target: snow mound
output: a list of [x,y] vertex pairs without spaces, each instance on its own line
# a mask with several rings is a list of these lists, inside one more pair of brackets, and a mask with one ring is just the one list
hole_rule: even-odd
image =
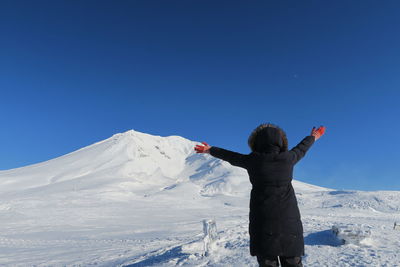
[[371,236],[371,227],[366,225],[350,224],[348,225],[336,225],[331,228],[333,232],[339,240],[342,240],[343,244],[357,244],[357,245],[363,242],[365,243],[365,240]]

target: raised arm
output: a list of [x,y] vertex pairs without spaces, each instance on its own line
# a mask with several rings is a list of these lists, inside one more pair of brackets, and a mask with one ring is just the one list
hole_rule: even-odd
[[196,145],[195,149],[197,153],[208,153],[213,156],[228,162],[232,165],[239,167],[245,168],[248,164],[248,155],[246,155],[220,148],[216,147],[212,147],[207,144],[208,143],[202,142],[203,145]]
[[314,126],[311,132],[310,136],[305,137],[300,143],[290,150],[290,152],[292,155],[292,159],[293,163],[297,163],[301,158],[303,158],[306,153],[316,140],[317,140],[325,133],[326,127],[322,126],[320,126],[317,130]]

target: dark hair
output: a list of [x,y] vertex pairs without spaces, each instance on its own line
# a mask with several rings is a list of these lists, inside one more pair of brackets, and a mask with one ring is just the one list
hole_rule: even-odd
[[286,134],[281,128],[276,125],[269,123],[265,123],[258,126],[258,127],[253,130],[248,139],[248,144],[250,148],[253,152],[257,150],[257,136],[266,128],[272,128],[276,129],[279,133],[282,143],[281,141],[280,150],[283,151],[287,151],[288,149],[288,141],[286,135]]

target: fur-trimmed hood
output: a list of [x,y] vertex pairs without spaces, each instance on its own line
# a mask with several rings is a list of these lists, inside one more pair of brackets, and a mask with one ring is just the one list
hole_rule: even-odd
[[255,129],[251,133],[248,140],[248,144],[250,148],[253,152],[258,152],[262,153],[269,152],[283,152],[288,150],[288,141],[285,133],[282,129],[275,125],[270,123],[260,125]]

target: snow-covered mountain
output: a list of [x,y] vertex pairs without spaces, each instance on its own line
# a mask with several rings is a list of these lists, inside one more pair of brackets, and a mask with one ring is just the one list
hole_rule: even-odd
[[[182,183],[191,182],[199,186],[202,194],[235,194],[235,188],[242,191],[242,185],[244,172],[207,155],[199,155],[194,152],[193,148],[196,143],[178,136],[163,137],[150,135],[131,130],[124,133],[115,135],[110,138],[61,157],[31,166],[5,171],[0,171],[0,193],[7,195],[14,193],[29,195],[46,193],[50,194],[89,190],[97,192],[107,190],[124,191],[128,190],[133,194],[139,194],[162,190],[166,188],[170,189]],[[234,180],[234,176],[240,176],[240,182]]]
[[[103,266],[256,266],[256,261],[248,255],[247,217],[250,186],[246,172],[211,156],[194,153],[193,147],[197,143],[178,136],[161,137],[130,130],[58,158],[30,166],[0,172],[0,265],[11,266],[88,266],[92,265]],[[399,214],[400,192],[380,192],[338,191],[294,181],[305,228],[306,252],[305,262],[308,266],[396,266],[400,258],[397,254],[400,231],[392,230],[393,222],[400,221]],[[329,231],[333,224],[364,224],[372,229],[373,236],[362,245],[339,245]],[[214,244],[208,257],[202,256],[202,223],[204,219],[216,219],[220,239]]]

